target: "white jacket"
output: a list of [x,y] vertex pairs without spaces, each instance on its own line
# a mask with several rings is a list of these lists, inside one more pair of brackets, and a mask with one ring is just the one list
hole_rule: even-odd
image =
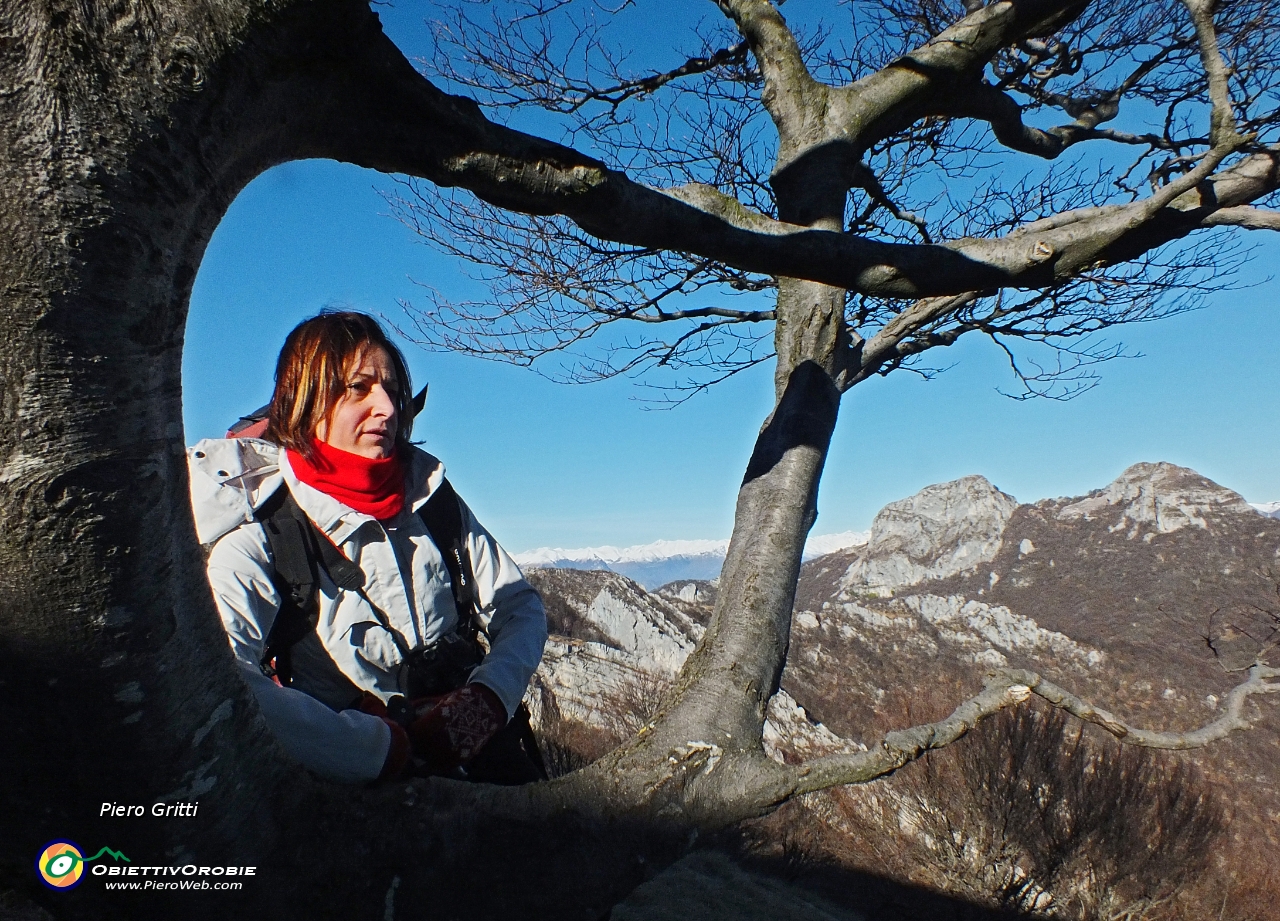
[[[192,500],[199,541],[212,548],[208,560],[209,582],[234,653],[272,731],[291,755],[313,771],[335,780],[357,782],[378,777],[390,743],[390,731],[380,718],[344,708],[366,689],[384,700],[401,692],[395,676],[403,655],[359,593],[339,590],[322,571],[319,589],[319,619],[316,631],[293,647],[294,685],[282,688],[263,675],[258,663],[281,600],[270,576],[274,570],[264,526],[254,521],[254,512],[285,482],[299,506],[346,557],[365,573],[365,592],[411,649],[454,632],[458,617],[445,564],[416,512],[443,480],[444,468],[436,458],[415,448],[409,461],[405,510],[386,525],[299,481],[278,446],[258,439],[206,439],[188,450]],[[480,625],[489,634],[491,649],[471,678],[494,690],[512,715],[541,656],[547,634],[542,602],[513,561],[463,504],[463,522],[481,608]]]

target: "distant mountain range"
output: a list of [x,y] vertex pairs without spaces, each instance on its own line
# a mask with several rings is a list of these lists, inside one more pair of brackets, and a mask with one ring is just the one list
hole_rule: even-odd
[[[719,576],[729,544],[728,540],[660,540],[653,543],[622,548],[611,546],[575,549],[541,548],[513,555],[516,561],[523,569],[550,568],[611,571],[626,576],[649,590],[679,580],[713,580]],[[834,552],[866,544],[871,532],[848,532],[810,536],[803,555],[806,561]]]
[[[515,561],[524,569],[551,568],[614,572],[630,578],[646,589],[652,590],[673,582],[691,580],[709,581],[718,578],[728,546],[728,540],[660,540],[652,543],[620,548],[611,545],[572,549],[544,547],[513,554]],[[802,559],[807,562],[832,553],[863,547],[871,539],[872,530],[810,536]],[[1251,503],[1252,508],[1265,517],[1280,519],[1280,501],[1265,503]]]
[[[830,535],[835,551],[812,539],[798,584],[783,689],[770,703],[763,744],[771,756],[792,762],[830,751],[876,745],[882,732],[941,717],[980,687],[983,673],[997,667],[1029,668],[1140,725],[1174,731],[1189,730],[1216,718],[1245,668],[1262,657],[1276,665],[1280,643],[1280,503],[1256,504],[1184,467],[1150,462],[1132,466],[1111,483],[1084,496],[1020,503],[978,475],[932,486],[881,509],[869,534]],[[528,576],[545,601],[552,640],[526,699],[544,730],[559,721],[592,726],[614,744],[639,727],[709,623],[719,586],[659,567],[703,558],[717,573],[725,542],[661,542],[637,548],[539,552]],[[1256,855],[1258,879],[1280,879],[1280,701],[1255,698],[1244,714],[1254,728],[1182,756],[1205,773],[1212,788],[1232,803],[1231,853]],[[915,771],[877,784],[813,798],[810,816],[854,841],[918,836],[927,851],[931,846],[913,816],[935,808],[911,791]],[[622,575],[627,567],[666,587],[648,592]]]

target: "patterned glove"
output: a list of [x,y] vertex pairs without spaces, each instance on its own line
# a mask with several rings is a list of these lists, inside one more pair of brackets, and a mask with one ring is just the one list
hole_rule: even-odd
[[457,769],[470,763],[490,739],[507,723],[508,717],[505,707],[494,691],[479,683],[472,683],[443,696],[435,706],[411,724],[408,731],[414,754],[425,762],[425,768],[430,774],[449,775],[455,773]]

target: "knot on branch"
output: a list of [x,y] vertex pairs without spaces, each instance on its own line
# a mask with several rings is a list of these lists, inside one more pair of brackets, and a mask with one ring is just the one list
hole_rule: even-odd
[[171,84],[186,90],[197,91],[203,87],[205,79],[200,62],[199,47],[195,41],[182,35],[174,39],[162,68],[164,79]]
[[882,745],[886,750],[906,756],[906,760],[912,760],[922,752],[930,748],[934,737],[934,727],[930,725],[923,725],[904,730],[890,732],[885,735],[882,741]]
[[690,741],[685,743],[684,748],[673,751],[668,757],[668,762],[674,765],[693,766],[708,774],[716,768],[723,754],[722,750],[718,745],[701,741]]
[[1022,703],[1027,701],[1032,695],[1032,689],[1027,685],[1016,684],[1009,687],[1006,692],[1009,698],[1015,703]]

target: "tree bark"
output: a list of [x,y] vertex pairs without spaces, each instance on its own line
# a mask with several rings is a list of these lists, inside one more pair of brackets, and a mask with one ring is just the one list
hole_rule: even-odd
[[[310,155],[327,129],[322,105],[359,35],[381,32],[367,5],[347,2],[285,3],[219,2],[77,4],[10,1],[0,9],[0,274],[6,334],[0,344],[5,425],[0,428],[0,666],[8,704],[0,712],[0,735],[17,759],[0,799],[0,824],[8,833],[3,857],[13,879],[31,880],[30,864],[52,835],[113,847],[144,863],[271,864],[273,849],[333,794],[303,780],[274,744],[238,677],[212,604],[191,520],[181,419],[181,354],[189,293],[206,243],[232,199],[252,178],[281,161]],[[150,806],[154,801],[203,803],[194,819],[102,817],[102,803]],[[83,887],[54,905],[60,913],[103,916],[100,887]],[[128,909],[137,917],[169,911],[166,900],[152,894]]]
[[[17,782],[4,785],[3,826],[14,831],[10,854],[34,854],[56,828],[159,857],[155,847],[208,859],[264,849],[275,829],[262,795],[281,780],[284,769],[234,674],[209,596],[189,512],[181,422],[181,348],[189,291],[208,237],[237,191],[272,161],[258,124],[240,114],[266,115],[244,86],[245,73],[224,66],[221,51],[261,30],[248,7],[220,6],[221,31],[200,35],[208,11],[195,4],[174,5],[163,17],[147,4],[83,5],[11,3],[0,6],[4,44],[0,125],[0,278],[5,300],[5,338],[0,342],[5,424],[0,430],[0,503],[6,524],[0,540],[0,662],[8,698],[0,728],[9,751],[21,751]],[[217,814],[157,831],[148,823],[99,820],[100,804],[200,799],[214,793],[225,802]],[[243,816],[261,811],[262,822],[244,822]]]

